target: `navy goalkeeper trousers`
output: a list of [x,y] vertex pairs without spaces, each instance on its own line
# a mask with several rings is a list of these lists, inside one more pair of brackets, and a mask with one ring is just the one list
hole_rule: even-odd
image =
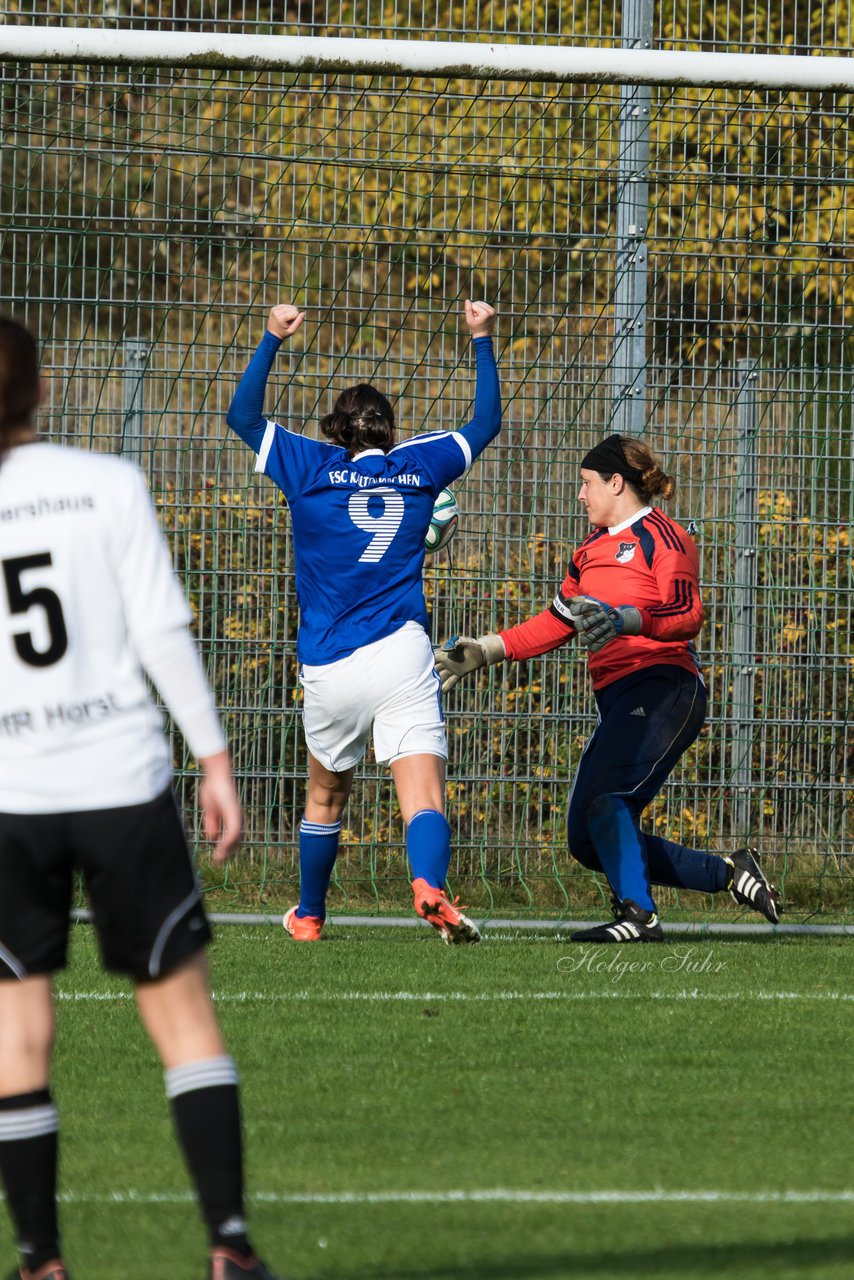
[[641,831],[639,822],[643,809],[652,801],[685,751],[697,737],[705,720],[707,700],[705,688],[698,676],[680,667],[658,664],[611,683],[596,694],[600,720],[583,752],[570,796],[567,824],[569,850],[572,856],[588,868],[605,873],[618,900],[631,899],[646,910],[654,910],[650,883],[713,893],[725,888],[730,870],[722,858]]

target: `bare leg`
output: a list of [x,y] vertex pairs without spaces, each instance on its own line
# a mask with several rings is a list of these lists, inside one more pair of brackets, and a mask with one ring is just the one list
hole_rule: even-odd
[[402,757],[392,762],[391,769],[404,823],[408,825],[415,814],[425,810],[432,810],[444,815],[445,801],[445,784],[446,762],[442,757],[430,754],[420,754]]
[[332,825],[339,821],[351,793],[355,772],[354,768],[338,773],[330,771],[309,753],[309,768],[308,791],[305,812],[307,822],[328,825]]
[[186,1063],[222,1056],[226,1051],[214,1011],[209,988],[207,957],[201,952],[167,976],[154,982],[138,983],[135,991],[137,1003],[144,1025],[156,1048],[166,1070]]
[[17,981],[0,981],[0,1098],[48,1088],[49,1068],[55,1029],[51,979],[45,975],[37,975]]

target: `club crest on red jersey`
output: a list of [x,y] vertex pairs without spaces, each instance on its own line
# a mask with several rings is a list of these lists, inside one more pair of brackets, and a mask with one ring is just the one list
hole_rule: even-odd
[[622,564],[628,563],[633,557],[637,548],[637,543],[633,542],[621,542],[616,553],[615,559]]

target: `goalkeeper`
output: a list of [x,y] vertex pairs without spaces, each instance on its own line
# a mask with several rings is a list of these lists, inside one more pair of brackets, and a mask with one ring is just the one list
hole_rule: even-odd
[[780,895],[767,881],[750,849],[739,849],[727,857],[708,854],[641,831],[639,818],[703,727],[707,698],[693,643],[705,619],[698,586],[698,554],[687,531],[652,504],[656,498],[669,498],[676,488],[673,478],[664,474],[648,446],[637,439],[612,435],[595,446],[582,460],[579,496],[593,529],[573,555],[562,587],[548,610],[497,635],[454,639],[435,652],[445,691],[466,673],[505,659],[523,660],[555,649],[575,637],[586,650],[600,720],[581,757],[572,788],[568,814],[569,852],[586,867],[605,874],[613,892],[614,921],[572,934],[575,941],[611,943],[660,941],[663,936],[651,886],[663,885],[709,893],[729,890],[736,902],[753,907],[775,924],[780,917]]

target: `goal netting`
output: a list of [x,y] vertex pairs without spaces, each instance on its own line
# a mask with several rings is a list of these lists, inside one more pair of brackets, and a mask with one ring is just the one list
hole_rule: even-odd
[[[137,457],[148,474],[190,598],[208,670],[222,707],[247,809],[246,852],[224,882],[235,903],[292,899],[305,772],[295,649],[297,614],[287,508],[225,428],[224,412],[273,302],[295,300],[310,313],[304,331],[275,367],[267,410],[289,427],[312,432],[338,390],[355,381],[377,381],[396,402],[399,421],[411,430],[457,427],[470,411],[474,373],[461,311],[466,296],[495,303],[505,424],[499,441],[458,488],[461,524],[451,547],[428,560],[425,581],[436,640],[509,626],[547,606],[586,527],[576,502],[579,453],[610,429],[642,429],[681,483],[670,513],[697,531],[708,620],[699,644],[710,695],[709,726],[646,815],[653,830],[707,849],[757,844],[796,912],[843,911],[849,898],[852,783],[852,362],[854,202],[849,94],[828,90],[659,85],[633,102],[621,84],[405,73],[206,67],[40,60],[36,54],[0,65],[4,145],[0,154],[0,286],[4,306],[39,334],[50,392],[42,427],[52,438]],[[463,684],[448,700],[453,881],[477,911],[580,913],[603,891],[567,854],[564,826],[570,780],[596,716],[582,662],[571,648]],[[332,909],[391,908],[409,902],[400,822],[386,775],[366,762],[346,816]],[[194,770],[176,742],[181,784],[192,808]]]

